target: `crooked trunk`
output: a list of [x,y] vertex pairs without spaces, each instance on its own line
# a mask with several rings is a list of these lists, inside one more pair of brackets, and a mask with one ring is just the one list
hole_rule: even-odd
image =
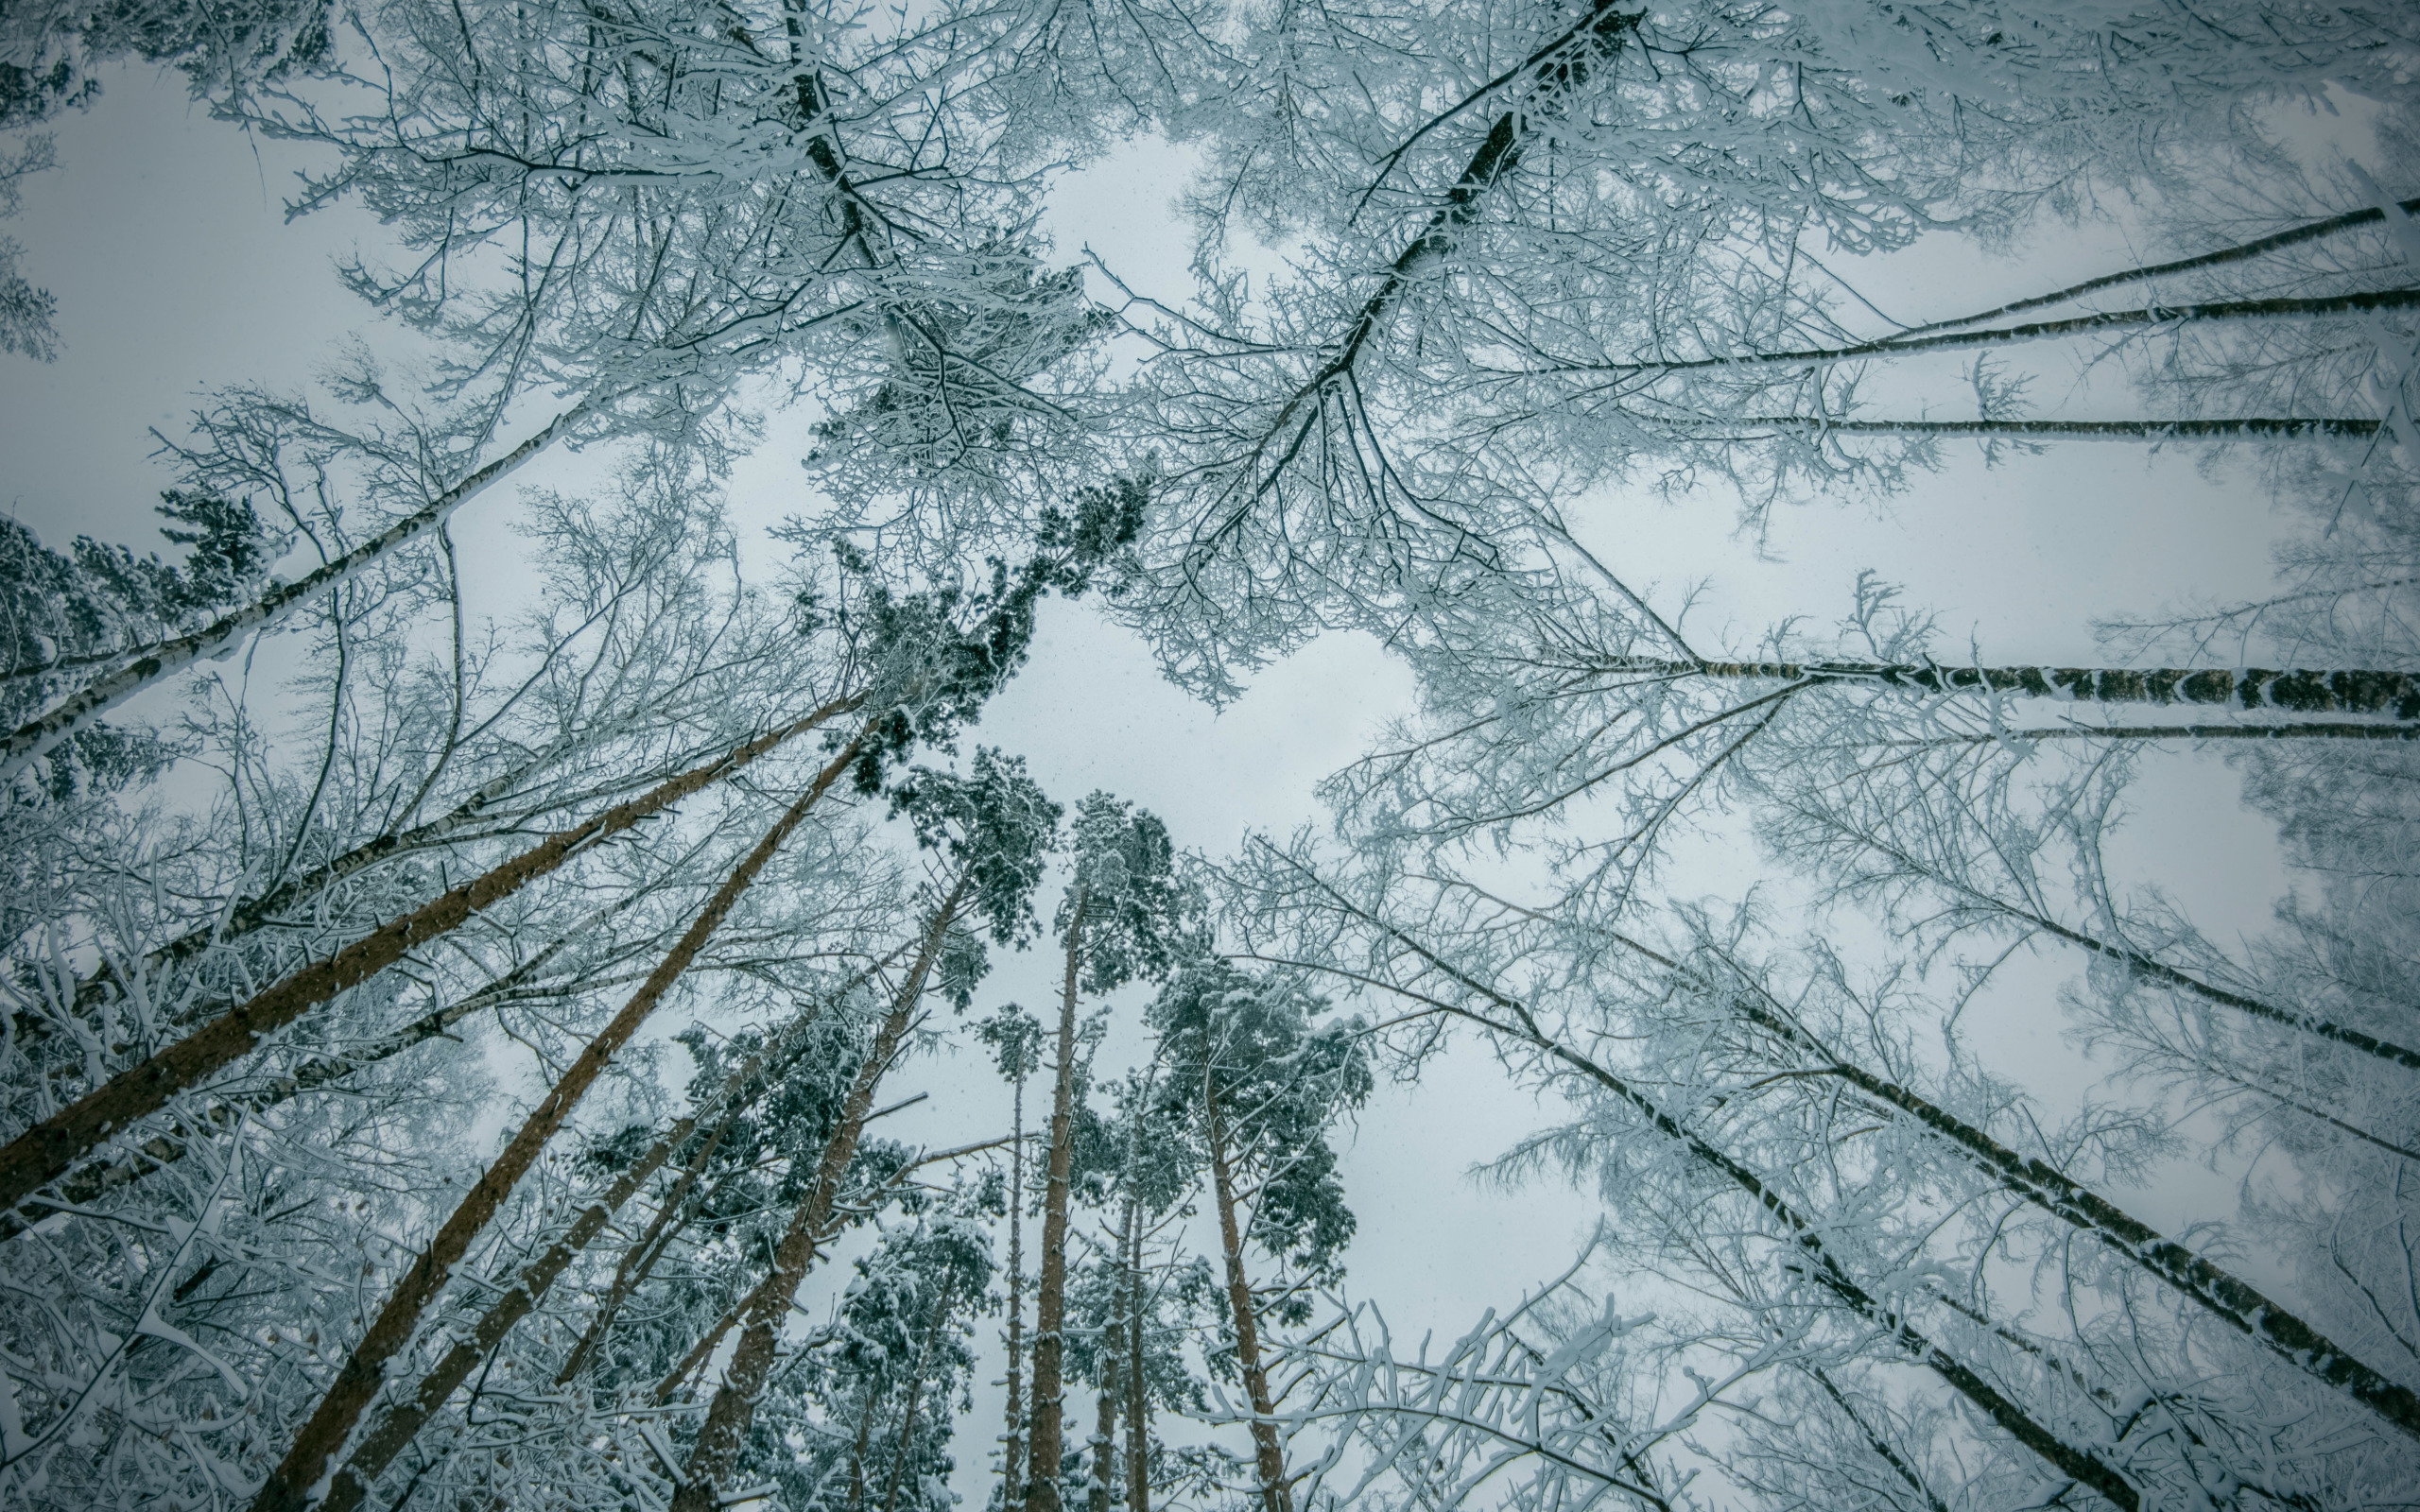
[[822,1151],[814,1180],[776,1250],[770,1271],[731,1314],[741,1334],[699,1434],[672,1503],[672,1512],[716,1512],[720,1503],[720,1485],[735,1469],[757,1403],[774,1364],[778,1331],[823,1241],[879,1085],[899,1050],[932,968],[969,885],[963,872],[935,909],[914,961],[846,1095],[838,1120]]
[[286,1455],[254,1499],[254,1512],[300,1512],[315,1485],[381,1386],[388,1364],[406,1347],[421,1319],[481,1232],[613,1058],[653,1011],[804,816],[856,757],[856,742],[831,762],[737,866],[669,954],[615,1017],[591,1040],[395,1285],[384,1308],[336,1377]]
[[1071,915],[1066,938],[1062,1009],[1057,1035],[1053,1107],[1050,1127],[1040,1276],[1038,1281],[1026,1512],[1062,1512],[1060,1479],[1063,1461],[1063,1320],[1076,1044],[1076,1007],[1087,897],[1080,890]]
[[[302,968],[199,1030],[145,1060],[23,1134],[0,1152],[0,1209],[13,1208],[64,1172],[112,1131],[126,1128],[251,1052],[268,1035],[404,958],[411,949],[445,935],[471,918],[557,869],[586,848],[628,829],[861,701],[850,696],[751,742],[539,845],[316,964]],[[811,802],[843,768],[835,765],[820,776],[804,803]]]
[[1204,1067],[1203,1104],[1230,1306],[1236,1336],[1236,1357],[1254,1417],[1251,1428],[1264,1512],[1292,1512],[1289,1485],[1285,1472],[1283,1450],[1274,1420],[1274,1408],[1258,1346],[1256,1314],[1245,1267],[1225,1125],[1213,1074]]

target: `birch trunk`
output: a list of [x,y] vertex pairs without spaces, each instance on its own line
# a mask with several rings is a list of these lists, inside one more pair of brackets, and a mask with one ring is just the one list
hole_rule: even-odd
[[438,1296],[472,1245],[614,1056],[651,1014],[798,824],[856,757],[855,741],[829,764],[733,872],[667,955],[617,1015],[591,1040],[395,1286],[383,1309],[253,1502],[254,1512],[300,1512],[328,1461],[337,1454],[380,1387],[387,1364],[407,1345],[424,1312]]
[[1509,1015],[1511,1022],[1495,1020],[1472,1008],[1424,996],[1418,1000],[1490,1032],[1531,1046],[1634,1108],[1655,1133],[1677,1143],[1696,1161],[1748,1196],[1784,1227],[1794,1248],[1806,1258],[1805,1275],[1925,1367],[2060,1474],[2083,1485],[2127,1512],[2140,1512],[2141,1493],[2123,1474],[2087,1449],[2066,1441],[1854,1281],[1831,1255],[1814,1228],[1754,1172],[1686,1129],[1650,1098],[1609,1071],[1556,1041],[1537,1025],[1526,1005],[1446,961],[1412,936],[1354,904],[1326,883],[1295,863],[1295,869],[1343,911],[1412,954],[1463,989]]
[[16,730],[0,747],[0,784],[5,784],[35,760],[133,695],[197,662],[231,650],[242,637],[269,627],[358,575],[376,560],[442,525],[456,509],[537,455],[592,412],[585,401],[562,412],[510,452],[475,471],[436,499],[348,553],[196,633],[162,643]]
[[1935,663],[1893,663],[1859,662],[1709,662],[1616,656],[1589,663],[1594,672],[1668,679],[1704,678],[1819,683],[1870,683],[1933,694],[1997,693],[2077,702],[2226,707],[2251,712],[2382,714],[2401,722],[2420,722],[2420,677],[2408,672],[2344,669],[2135,669],[2038,666],[1958,667]]
[[840,1118],[822,1153],[814,1182],[778,1246],[770,1272],[733,1313],[743,1332],[711,1403],[672,1503],[672,1512],[717,1512],[721,1484],[736,1467],[757,1401],[774,1364],[778,1331],[822,1242],[881,1079],[895,1057],[930,971],[970,884],[963,872],[936,909],[913,964],[847,1094]]
[[1024,1512],[1062,1512],[1060,1479],[1063,1456],[1063,1337],[1076,1044],[1076,1010],[1086,899],[1080,891],[1070,919],[1066,942],[1062,1010],[1058,1030],[1040,1275],[1038,1279],[1028,1471]]
[[[0,1209],[13,1208],[61,1173],[112,1131],[127,1127],[251,1051],[268,1035],[402,959],[412,948],[443,936],[472,917],[557,869],[582,849],[626,830],[860,701],[850,696],[756,739],[541,844],[312,966],[302,968],[201,1029],[121,1074],[0,1149]],[[819,798],[838,768],[827,768],[810,791]]]

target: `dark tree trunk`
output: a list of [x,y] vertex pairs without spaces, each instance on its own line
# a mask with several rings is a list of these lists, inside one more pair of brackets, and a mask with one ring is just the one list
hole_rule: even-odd
[[1076,1049],[1076,1009],[1086,899],[1079,893],[1067,932],[1062,1012],[1059,1025],[1034,1344],[1028,1479],[1024,1505],[1027,1512],[1061,1512],[1061,1476],[1063,1455],[1063,1318]]

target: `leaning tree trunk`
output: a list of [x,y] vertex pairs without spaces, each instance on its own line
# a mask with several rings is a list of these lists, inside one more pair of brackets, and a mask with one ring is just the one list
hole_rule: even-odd
[[1202,1095],[1209,1153],[1230,1303],[1236,1337],[1236,1356],[1253,1415],[1251,1426],[1264,1512],[1292,1512],[1290,1490],[1274,1418],[1274,1404],[1260,1354],[1255,1309],[1245,1266],[1225,1125],[1213,1075],[1205,1065]]
[[2249,1284],[2037,1160],[2024,1157],[1919,1095],[1834,1055],[1807,1033],[1776,1014],[1748,1005],[1742,1009],[1749,1019],[1819,1058],[1812,1070],[1840,1079],[1912,1119],[2001,1184],[2001,1188],[2102,1243],[2289,1363],[2367,1406],[2406,1434],[2420,1438],[2420,1396],[2377,1372]]
[[[403,958],[411,949],[436,938],[551,872],[588,847],[624,831],[862,701],[852,696],[734,749],[573,829],[567,830],[340,951],[327,960],[301,969],[208,1025],[138,1064],[18,1137],[0,1152],[0,1209],[13,1208],[67,1169],[112,1131],[126,1129],[254,1049],[266,1037]],[[838,770],[830,767],[810,792],[818,797]]]
[[1750,1198],[1780,1223],[1806,1263],[1804,1273],[1853,1314],[1881,1332],[2059,1474],[2091,1488],[2125,1512],[2138,1512],[2142,1497],[2131,1481],[2090,1450],[2067,1442],[1858,1284],[1831,1255],[1816,1228],[1754,1172],[1696,1136],[1629,1082],[1554,1040],[1538,1026],[1528,1006],[1449,962],[1413,936],[1351,902],[1322,879],[1297,866],[1313,885],[1350,916],[1401,947],[1461,988],[1510,1016],[1510,1022],[1425,995],[1421,1000],[1497,1036],[1531,1046],[1634,1108],[1655,1134],[1674,1142],[1696,1162]]
[[400,1280],[374,1321],[253,1502],[254,1512],[302,1512],[316,1483],[380,1388],[388,1364],[408,1345],[423,1314],[443,1288],[472,1245],[623,1045],[648,1019],[812,806],[856,758],[855,741],[828,765],[729,876],[676,945],[617,1015],[593,1039]]
[[26,765],[133,695],[205,659],[230,652],[241,638],[268,628],[354,577],[379,558],[442,525],[457,508],[538,455],[591,413],[591,402],[584,401],[561,413],[510,452],[477,470],[434,500],[340,558],[225,616],[203,630],[152,646],[115,671],[89,682],[82,690],[15,730],[0,747],[0,784],[6,783]]
[[1076,1046],[1076,1008],[1087,895],[1079,891],[1066,935],[1062,1012],[1058,1030],[1040,1275],[1038,1281],[1028,1469],[1024,1512],[1061,1512],[1061,1474],[1063,1456],[1063,1318]]
[[813,1183],[778,1246],[770,1271],[734,1312],[733,1320],[743,1329],[723,1379],[711,1402],[673,1501],[671,1512],[714,1512],[720,1506],[721,1484],[735,1469],[757,1403],[774,1364],[778,1332],[823,1241],[879,1085],[905,1037],[930,971],[970,884],[963,872],[936,908],[915,960],[845,1098],[839,1119],[823,1150]]

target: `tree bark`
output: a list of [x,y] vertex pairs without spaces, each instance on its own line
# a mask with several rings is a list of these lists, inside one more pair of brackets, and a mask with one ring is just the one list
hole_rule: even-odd
[[1139,1206],[1130,1199],[1126,1256],[1129,1288],[1127,1407],[1126,1496],[1129,1512],[1149,1512],[1149,1437],[1150,1418],[1148,1384],[1144,1372],[1146,1352],[1143,1285],[1143,1236]]
[[1635,657],[1605,657],[1589,663],[1591,671],[1668,679],[1701,677],[1729,679],[1875,684],[1932,694],[1999,693],[2076,702],[2180,704],[2308,713],[2384,714],[2399,722],[2420,722],[2420,676],[2399,671],[2340,669],[2135,669],[2038,666],[1960,667],[1930,662],[1894,663],[1844,661],[1810,662],[1707,662]]
[[1274,1418],[1274,1408],[1260,1355],[1255,1309],[1244,1263],[1224,1120],[1219,1106],[1214,1076],[1205,1065],[1203,1083],[1203,1103],[1209,1157],[1218,1210],[1230,1304],[1236,1329],[1237,1360],[1254,1417],[1251,1426],[1264,1512],[1292,1512],[1290,1490]]
[[439,497],[340,558],[225,616],[203,630],[160,644],[16,730],[0,747],[0,784],[5,784],[33,761],[134,694],[199,662],[230,650],[241,637],[268,628],[352,578],[379,558],[443,524],[454,510],[538,455],[592,411],[585,401],[561,413],[511,451],[478,469]]
[[1076,1044],[1076,1012],[1086,897],[1080,891],[1070,919],[1066,940],[1062,1011],[1057,1036],[1055,1074],[1034,1346],[1028,1477],[1024,1512],[1062,1512],[1060,1478],[1063,1455],[1063,1337]]
[[[0,1149],[0,1209],[12,1208],[60,1174],[112,1130],[125,1128],[254,1049],[269,1034],[403,958],[412,948],[447,934],[472,917],[557,869],[579,850],[631,827],[862,700],[856,695],[831,704],[547,840],[320,962],[301,969],[208,1025],[128,1070]],[[829,767],[811,791],[818,798],[838,770]]]
[[379,1390],[387,1364],[407,1345],[424,1312],[442,1289],[478,1235],[618,1051],[644,1023],[797,825],[856,758],[858,743],[853,741],[817,778],[735,869],[681,939],[617,1015],[589,1043],[394,1287],[387,1302],[253,1503],[254,1512],[301,1512],[310,1490]]
[[2179,303],[2096,313],[2067,318],[1920,336],[1902,334],[1837,347],[1798,349],[1655,362],[1589,364],[1559,370],[1599,377],[1651,377],[1695,371],[1813,365],[2014,345],[2031,341],[2172,325],[2192,320],[2256,320],[2361,314],[2420,306],[2420,290],[2402,289],[2360,292],[2335,296]]
[[2408,1435],[2420,1438],[2420,1396],[2379,1374],[2251,1286],[2182,1244],[2172,1241],[2044,1162],[2021,1155],[1918,1095],[1825,1052],[1815,1040],[1770,1014],[1750,1007],[1749,1017],[1830,1062],[1814,1069],[1850,1083],[1870,1096],[1915,1119],[1923,1127],[1954,1145],[2014,1194],[2082,1231],[2089,1232],[2166,1284],[2314,1378],[2360,1402]]
[[1920,438],[2042,440],[2059,439],[2163,441],[2170,439],[2359,438],[2377,435],[2379,421],[2355,417],[2303,418],[2290,417],[2110,421],[2000,420],[1929,421],[1926,420],[1851,420],[1814,415],[1769,415],[1713,420],[1666,420],[1657,422],[1693,429],[1729,430],[1737,426],[1802,432],[1812,436],[1870,435]]
[[839,1119],[823,1150],[813,1184],[776,1250],[772,1269],[734,1313],[743,1331],[723,1380],[711,1401],[670,1512],[717,1512],[721,1483],[735,1469],[760,1395],[774,1365],[779,1326],[786,1320],[800,1285],[818,1254],[880,1082],[896,1054],[969,883],[963,872],[937,906],[915,960],[846,1096]]
[[319,1512],[351,1512],[365,1501],[369,1488],[476,1366],[544,1297],[573,1258],[601,1231],[614,1211],[645,1184],[695,1128],[693,1118],[679,1122],[579,1216],[562,1238],[521,1272],[514,1287],[481,1317],[469,1337],[456,1344],[424,1378],[409,1399],[396,1402],[372,1429],[341,1469],[334,1476]]
[[1092,1481],[1089,1502],[1090,1512],[1111,1512],[1114,1490],[1118,1387],[1113,1369],[1110,1349],[1113,1331],[1105,1329],[1100,1343],[1100,1379],[1098,1384],[1096,1431],[1093,1438]]
[[1023,1141],[1022,1106],[1025,1076],[1021,1066],[1012,1091],[1012,1137],[1010,1176],[1006,1407],[1007,1429],[1004,1450],[1003,1508],[1021,1506],[1025,1498],[1023,1484],[1025,1430],[1022,1391],[1023,1294],[1021,1229],[1022,1212],[1022,1177],[1027,1156]]

